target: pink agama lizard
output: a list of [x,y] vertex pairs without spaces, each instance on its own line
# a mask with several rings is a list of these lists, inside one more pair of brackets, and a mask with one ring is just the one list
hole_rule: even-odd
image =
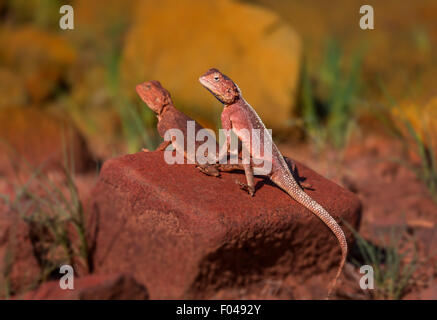
[[[170,94],[165,88],[163,88],[159,81],[152,80],[140,84],[136,86],[136,91],[141,98],[156,115],[158,119],[157,128],[160,136],[164,138],[165,132],[170,129],[179,129],[183,134],[185,142],[187,139],[187,125],[188,121],[193,121],[195,134],[200,130],[204,128],[198,123],[174,107]],[[224,171],[243,170],[242,164],[198,164],[195,158],[195,154],[188,153],[185,144],[179,146],[177,138],[170,141],[163,141],[155,151],[164,151],[171,143],[176,151],[184,155],[186,159],[190,158],[192,162],[197,164],[197,168],[202,172],[208,175],[216,176],[220,175],[219,171]],[[201,143],[195,140],[195,151]],[[148,151],[146,148],[142,151]]]
[[[158,119],[157,128],[160,136],[164,138],[165,132],[170,129],[179,129],[183,134],[185,142],[187,139],[187,121],[193,121],[195,126],[195,135],[200,129],[204,129],[198,122],[192,119],[174,107],[170,93],[161,85],[159,81],[153,80],[136,85],[136,90],[139,96],[156,115]],[[196,164],[197,168],[202,172],[208,175],[220,177],[220,171],[227,172],[231,171],[244,170],[240,158],[236,164],[199,164],[193,159]],[[179,145],[177,140],[171,141],[164,141],[157,147],[155,151],[164,151],[171,143],[177,151],[183,154],[185,158],[195,156],[187,152],[185,145]],[[295,170],[294,164],[291,159],[285,158],[287,164]],[[196,151],[201,142],[195,141],[195,149]],[[238,183],[244,188],[246,188],[245,184]],[[215,149],[219,149],[218,143]],[[302,185],[308,186],[304,182]],[[146,148],[142,151],[148,151]]]
[[[255,129],[260,129],[260,141],[256,141],[262,150],[265,143],[271,144],[272,149],[271,154],[272,169],[267,175],[271,180],[275,184],[286,192],[294,199],[312,212],[318,217],[327,225],[337,238],[341,248],[342,256],[339,268],[335,277],[328,290],[328,298],[330,295],[342,271],[347,255],[347,242],[343,231],[334,218],[319,204],[303,191],[288,167],[280,151],[274,143],[270,134],[256,112],[244,99],[238,86],[229,78],[216,69],[211,69],[199,78],[200,83],[216,97],[225,106],[221,115],[221,120],[223,129],[230,129],[236,134],[243,144],[243,147],[247,149],[253,158],[251,146],[254,142],[246,134],[242,134],[243,131],[251,131]],[[244,165],[247,183],[246,189],[252,196],[255,190],[254,186],[253,171],[254,164],[251,162],[248,164]],[[230,142],[230,132],[228,132],[226,142],[228,149]]]

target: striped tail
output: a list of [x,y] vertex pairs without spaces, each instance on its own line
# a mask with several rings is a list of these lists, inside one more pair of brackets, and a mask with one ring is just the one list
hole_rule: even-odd
[[348,248],[345,235],[343,231],[336,221],[325,209],[302,190],[289,172],[290,176],[285,175],[277,176],[273,175],[271,178],[273,182],[290,195],[294,199],[312,212],[318,217],[327,225],[337,238],[341,248],[342,254],[341,261],[336,276],[329,286],[328,291],[328,299],[331,294],[342,271],[346,260]]

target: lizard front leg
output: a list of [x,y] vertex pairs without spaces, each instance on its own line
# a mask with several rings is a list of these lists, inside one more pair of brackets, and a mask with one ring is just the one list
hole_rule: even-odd
[[219,171],[224,172],[238,171],[242,171],[244,170],[244,166],[241,164],[217,164],[215,165]]
[[196,168],[201,172],[207,175],[211,176],[220,177],[220,165],[218,160],[216,163],[212,164],[196,164]]
[[157,151],[163,151],[173,142],[171,141],[164,141],[154,150]]
[[230,147],[230,133],[227,131],[225,131],[226,138],[225,145],[221,148],[225,150],[225,151],[220,159],[219,157],[222,152],[221,151],[217,152],[216,157],[219,158],[215,164],[196,165],[196,169],[197,168],[203,173],[212,176],[220,177],[220,171],[229,171],[238,170],[237,168],[242,169],[242,167],[237,165],[237,166],[225,163],[225,164],[219,163],[225,158],[228,156]]
[[206,164],[200,165],[202,164],[196,164],[196,168],[201,172],[207,175],[211,176],[220,177],[220,171],[217,166],[218,165],[212,164]]
[[217,164],[196,165],[196,168],[203,173],[212,176],[220,177],[220,172],[244,171],[244,168],[242,164],[221,164],[217,163]]
[[252,166],[249,164],[245,164],[241,165],[243,166],[245,173],[247,184],[245,184],[237,180],[236,181],[237,185],[238,183],[242,189],[246,191],[252,196],[254,196],[255,192],[255,187],[253,170]]
[[[173,142],[169,141],[164,141],[154,150],[157,151],[163,151]],[[146,148],[142,148],[142,151],[145,152],[149,152],[151,151]]]

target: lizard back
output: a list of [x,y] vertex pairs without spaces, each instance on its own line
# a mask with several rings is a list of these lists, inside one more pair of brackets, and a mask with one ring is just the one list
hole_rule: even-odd
[[[192,163],[197,163],[196,158],[196,154],[197,150],[205,141],[197,141],[196,138],[198,131],[205,128],[199,124],[199,123],[188,116],[174,107],[173,105],[167,106],[165,111],[161,114],[161,118],[158,123],[157,129],[161,137],[164,138],[166,131],[170,129],[176,129],[180,130],[183,134],[184,140],[183,144],[178,141],[180,140],[173,140],[172,145],[175,147],[176,151],[182,154]],[[187,145],[188,131],[187,126],[189,121],[192,121],[194,124],[194,154],[189,150]],[[218,145],[214,137],[211,134],[208,138],[215,142],[216,146],[216,150],[218,150]]]

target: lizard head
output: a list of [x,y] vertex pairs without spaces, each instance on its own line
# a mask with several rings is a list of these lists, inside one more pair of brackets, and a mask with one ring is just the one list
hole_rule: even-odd
[[153,81],[148,81],[140,84],[136,86],[136,91],[141,98],[148,106],[151,109],[158,115],[163,111],[164,107],[171,103],[171,97],[169,92],[161,86],[160,82],[155,80],[151,80]]
[[229,78],[218,70],[214,68],[212,68],[199,78],[199,82],[217,98],[221,102],[226,105],[232,104],[237,100],[241,93],[237,85]]

